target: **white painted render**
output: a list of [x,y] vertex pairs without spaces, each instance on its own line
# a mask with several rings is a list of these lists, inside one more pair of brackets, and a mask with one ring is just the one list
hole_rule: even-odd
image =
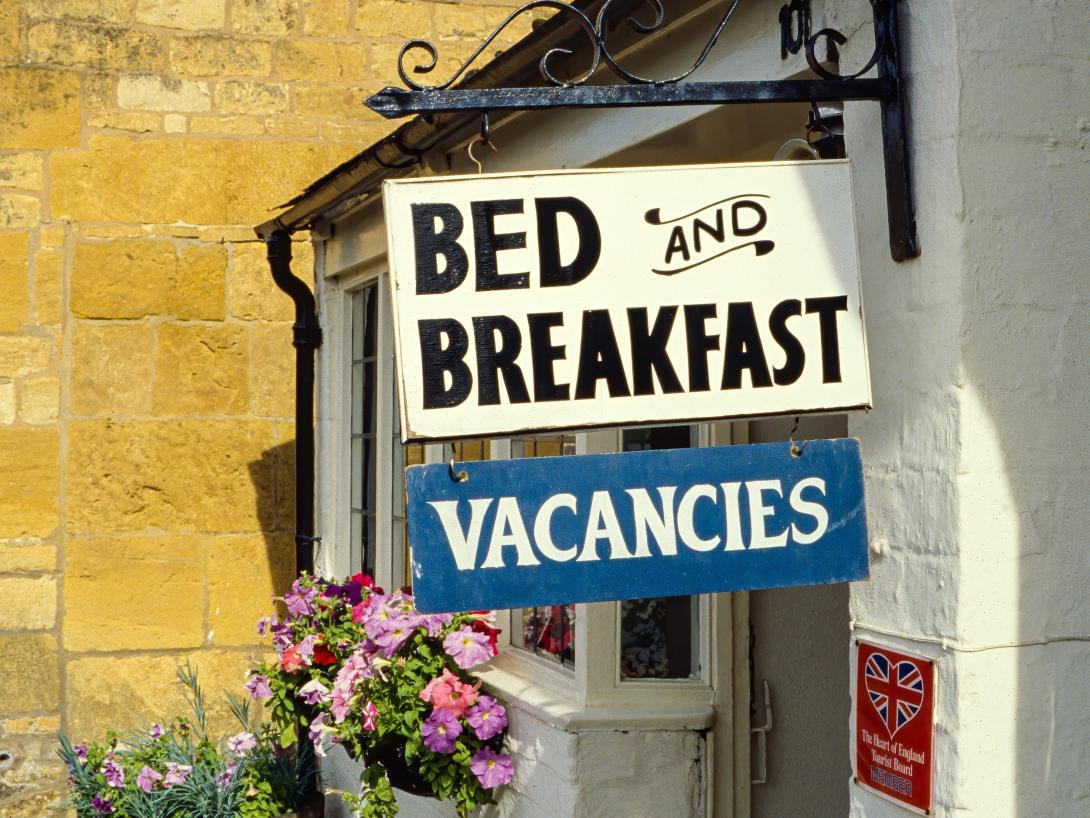
[[[1090,92],[1090,9],[1084,0],[1000,0],[988,2],[900,2],[908,75],[913,169],[922,257],[898,265],[889,256],[878,106],[850,103],[844,116],[854,189],[874,410],[849,416],[849,433],[862,439],[872,549],[871,578],[850,588],[850,614],[857,636],[937,660],[934,816],[1078,818],[1090,814],[1090,390]],[[517,777],[489,818],[750,816],[748,741],[726,742],[731,690],[666,690],[651,699],[627,699],[592,667],[576,685],[589,694],[550,711],[551,688],[495,683],[510,702]],[[609,164],[610,156],[707,112],[693,108],[542,113],[497,130],[500,153],[485,159],[488,172]],[[697,79],[787,77],[806,68],[799,56],[780,63],[776,17],[780,2],[746,3]],[[373,212],[346,215],[318,258],[323,327],[339,308],[335,275],[381,261],[386,246],[381,221]],[[767,160],[776,146],[747,141],[747,114],[739,108],[716,120],[723,155],[707,140],[675,146],[662,161],[674,164],[686,150],[698,161]],[[841,51],[842,68],[863,64],[870,53],[870,5],[862,0],[815,2],[815,29],[827,25],[855,35]],[[337,386],[323,375],[319,400],[322,498],[330,497],[342,456],[330,431],[344,402]],[[698,50],[708,18],[634,58],[648,72],[676,66]],[[844,776],[852,818],[903,818],[908,812],[855,786]],[[744,696],[749,668],[719,637],[712,644]],[[450,815],[425,801],[404,801],[405,817]],[[708,718],[725,699],[713,748],[696,711]],[[325,499],[322,534],[331,542],[336,517]],[[807,735],[802,714],[780,736]],[[326,569],[345,574],[343,557],[329,552]],[[454,173],[470,169],[465,155],[451,155]],[[606,645],[605,636],[581,632],[588,645]],[[447,172],[446,157],[433,157],[435,172]],[[599,717],[573,718],[589,708],[603,709]],[[323,357],[324,372],[334,371],[336,358]],[[777,794],[754,800],[789,804]]]

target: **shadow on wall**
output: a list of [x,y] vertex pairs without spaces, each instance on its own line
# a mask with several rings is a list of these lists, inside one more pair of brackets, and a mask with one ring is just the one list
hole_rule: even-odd
[[[295,441],[293,439],[262,452],[261,458],[250,462],[249,468],[255,491],[256,511],[260,529],[264,536],[272,584],[276,594],[284,594],[295,577],[295,548],[294,541],[295,519]],[[268,479],[269,475],[276,476],[272,481]]]

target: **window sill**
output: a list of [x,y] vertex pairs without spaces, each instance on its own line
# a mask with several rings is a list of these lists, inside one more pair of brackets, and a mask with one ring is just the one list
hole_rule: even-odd
[[634,731],[703,730],[712,727],[716,713],[710,701],[702,701],[686,696],[683,701],[668,702],[671,690],[656,691],[655,697],[640,697],[642,701],[619,696],[616,704],[586,706],[580,701],[575,680],[549,668],[543,668],[521,657],[503,653],[478,674],[487,688],[501,697],[505,705],[534,717],[557,729],[569,732],[622,730]]

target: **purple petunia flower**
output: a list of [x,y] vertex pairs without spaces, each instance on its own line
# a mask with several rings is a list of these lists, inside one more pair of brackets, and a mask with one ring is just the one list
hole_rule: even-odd
[[245,756],[248,751],[256,747],[257,743],[256,739],[253,734],[244,731],[229,738],[227,742],[230,751],[241,757]]
[[326,755],[323,747],[323,740],[326,732],[330,730],[328,727],[328,714],[323,712],[318,715],[310,724],[308,730],[308,739],[312,742],[316,756],[323,757]]
[[149,766],[145,765],[138,774],[137,779],[137,786],[146,793],[151,793],[154,786],[155,782],[163,779],[163,775]]
[[101,771],[105,776],[107,785],[114,788],[124,788],[125,782],[123,768],[111,759],[107,759],[104,763]]
[[83,744],[77,744],[72,747],[78,760],[82,762],[87,762],[87,746]]
[[247,681],[244,686],[249,691],[251,696],[254,701],[258,701],[271,698],[273,693],[268,683],[268,679],[264,675],[254,674]]
[[423,614],[419,616],[419,624],[425,628],[429,636],[438,637],[442,632],[443,628],[450,624],[453,620],[453,614],[444,613],[438,614]]
[[360,604],[362,600],[362,587],[351,581],[344,585],[329,584],[324,587],[321,595],[331,598],[339,598],[352,606]]
[[487,635],[477,632],[465,627],[451,633],[446,636],[443,643],[444,650],[455,660],[459,667],[466,669],[473,667],[492,658],[492,652]]
[[329,698],[330,692],[328,688],[318,679],[313,679],[299,688],[298,695],[307,705],[315,705]]
[[408,617],[399,616],[390,620],[388,629],[374,638],[375,644],[381,648],[386,657],[392,657],[397,651],[415,632],[415,626]]
[[513,777],[513,764],[510,756],[503,754],[498,754],[486,747],[478,751],[471,760],[470,769],[484,788],[489,789],[510,782]]
[[191,765],[185,765],[167,761],[166,765],[167,771],[163,781],[164,788],[170,788],[176,785],[184,785],[192,769]]
[[117,811],[111,800],[103,798],[96,794],[93,798],[92,805],[96,812],[100,814],[107,815],[113,814]]
[[500,733],[507,724],[506,709],[494,699],[486,695],[480,695],[476,703],[468,712],[466,718],[479,739],[486,740]]
[[163,727],[159,724],[153,722],[150,727],[149,734],[150,738],[155,739],[162,737],[164,733]]
[[422,725],[421,730],[425,746],[437,753],[452,753],[455,748],[455,741],[462,731],[462,727],[458,718],[448,710],[436,708]]

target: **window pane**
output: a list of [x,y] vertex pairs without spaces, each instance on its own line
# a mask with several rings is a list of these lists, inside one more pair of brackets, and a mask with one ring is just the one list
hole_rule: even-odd
[[375,354],[377,285],[373,284],[354,293],[352,297],[351,423],[351,512],[353,551],[358,556],[359,564],[352,570],[360,570],[373,575],[375,567],[376,519],[376,473],[375,418],[377,396],[375,386]]
[[[522,634],[512,634],[512,643],[567,667],[574,667],[576,650],[575,631],[575,606],[570,604],[519,609],[512,611],[513,628],[521,621]],[[513,438],[511,442],[511,457],[539,457],[572,455],[576,452],[575,437],[571,435],[544,435]]]
[[[628,600],[620,602],[621,640],[620,671],[624,679],[667,679],[699,677],[698,627],[699,623],[697,596],[670,597]],[[623,434],[624,451],[653,450],[690,447],[691,443],[691,427],[676,426],[626,430]]]

